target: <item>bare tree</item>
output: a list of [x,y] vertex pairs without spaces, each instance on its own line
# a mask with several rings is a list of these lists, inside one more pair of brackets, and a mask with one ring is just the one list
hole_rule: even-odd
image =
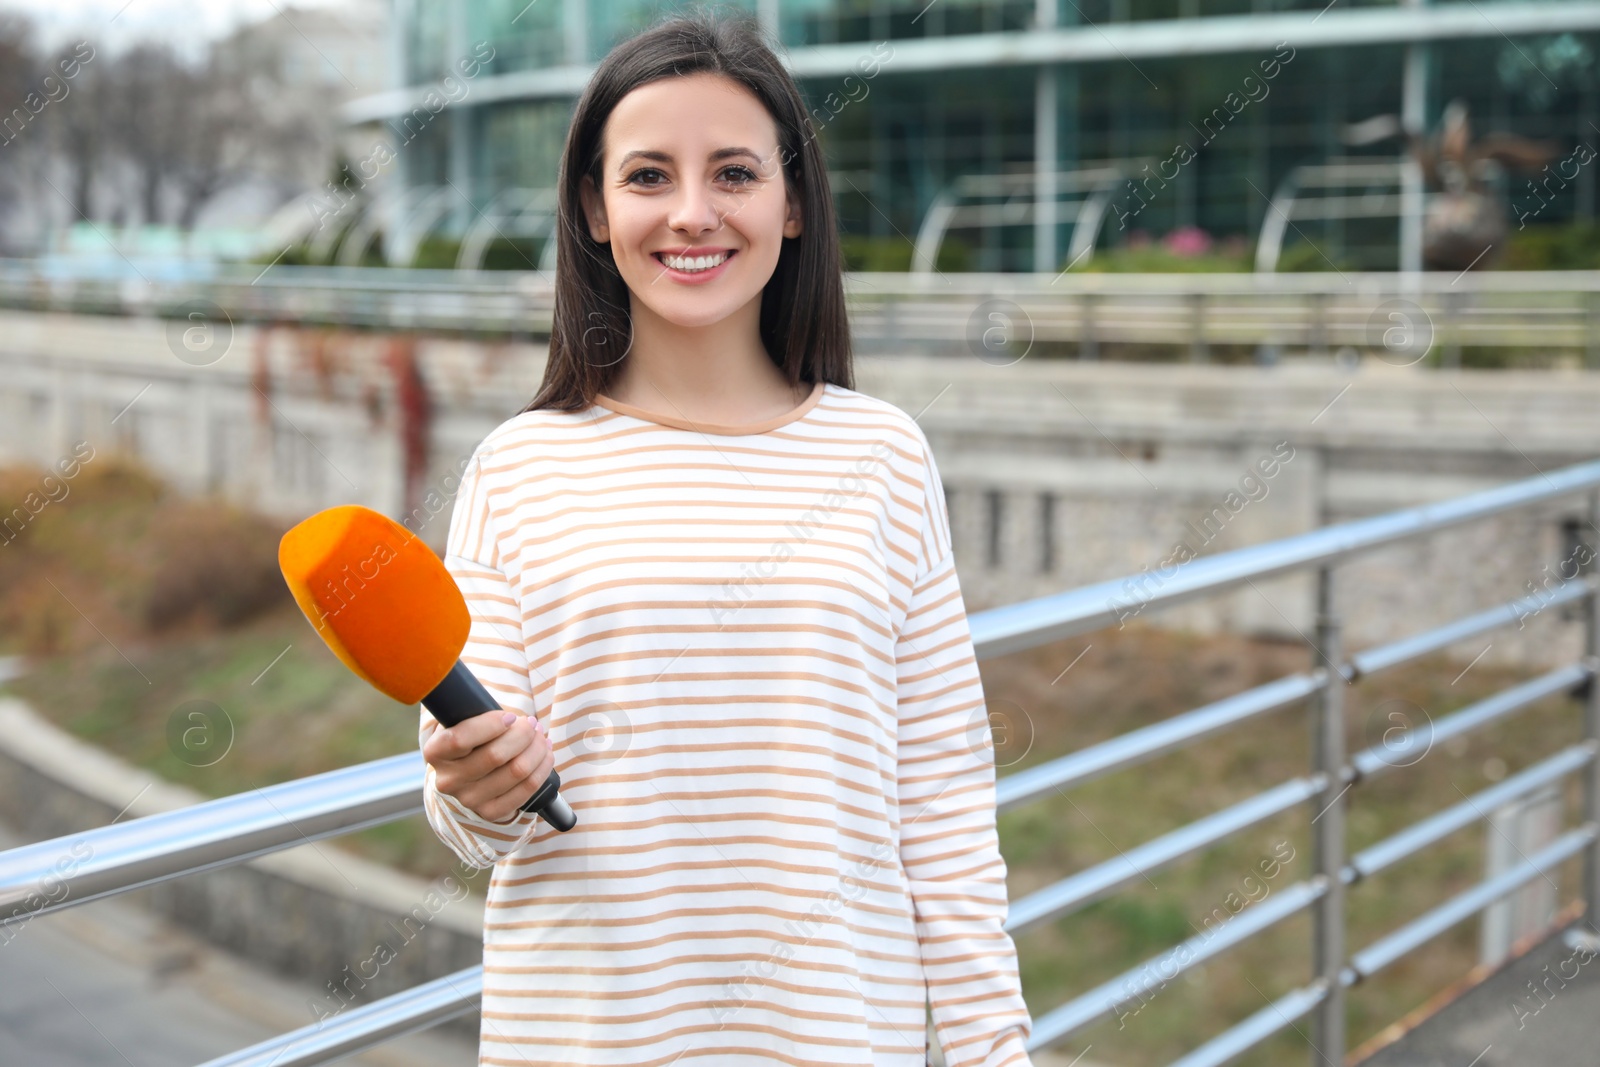
[[150,41],[137,44],[112,60],[108,68],[109,93],[104,103],[118,154],[131,169],[134,177],[135,199],[143,224],[150,225],[162,222],[162,189],[174,165],[174,152],[178,139],[177,127],[185,120],[193,88],[190,74],[167,43]]
[[192,229],[201,211],[218,193],[251,176],[271,172],[278,161],[302,147],[307,135],[305,121],[286,121],[273,99],[284,91],[273,63],[238,62],[248,56],[222,56],[214,51],[197,63],[184,62],[167,44],[152,42],[130,49],[114,65],[116,127],[119,153],[134,169],[141,215],[148,224],[169,217],[162,207],[171,206],[170,218],[186,231]]
[[[22,17],[9,13],[0,13],[0,118],[11,115],[14,109],[21,105],[38,62],[34,49],[31,24]],[[10,128],[0,122],[0,219],[14,210],[21,192],[25,145],[17,143]]]
[[[58,162],[66,166],[68,174],[65,190],[52,181],[40,194],[54,199],[57,194],[66,197],[71,221],[96,218],[93,194],[97,178],[111,158],[114,149],[109,136],[110,123],[105,112],[105,103],[108,97],[105,62],[102,58],[88,63],[79,62],[72,82],[71,94],[48,122],[51,159],[42,162],[47,169],[59,169],[49,165]],[[54,67],[74,59],[78,48],[69,44],[52,57]],[[49,182],[49,178],[41,175],[40,182]]]
[[[12,12],[0,12],[0,109],[8,116],[14,108],[20,106],[33,81],[38,62],[32,37],[33,27],[25,17]],[[0,138],[9,144],[12,131],[8,129],[0,133]]]
[[220,192],[245,178],[272,158],[278,134],[253,98],[252,88],[256,81],[253,72],[242,71],[211,54],[204,65],[189,73],[191,90],[186,98],[182,122],[175,129],[173,181],[178,200],[178,225],[191,231],[202,208]]
[[[316,181],[336,140],[336,120],[323,85],[290,84],[280,42],[269,35],[241,34],[212,46],[200,59],[189,59],[166,41],[146,40],[117,53],[98,54],[85,42],[64,46],[58,54],[40,53],[26,19],[0,12],[0,221],[32,219],[43,234],[54,220],[134,219],[145,225],[171,222],[189,231],[219,194],[244,182],[288,195]],[[34,210],[17,211],[24,201]]]

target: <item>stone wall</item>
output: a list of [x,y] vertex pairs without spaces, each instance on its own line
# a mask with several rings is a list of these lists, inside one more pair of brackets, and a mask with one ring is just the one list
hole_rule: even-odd
[[[1301,362],[1271,367],[1058,363],[993,367],[974,361],[905,358],[868,363],[860,387],[922,417],[946,487],[956,553],[969,610],[981,610],[1122,577],[1133,579],[1184,557],[1173,551],[1179,542],[1201,555],[1259,544],[1335,523],[1450,499],[1600,458],[1600,375],[1577,372],[1437,372],[1366,362],[1353,370]],[[1336,589],[1350,649],[1394,639],[1527,594],[1551,578],[1583,529],[1586,500],[1581,494],[1500,515],[1356,557],[1339,567]],[[1207,631],[1226,630],[1303,641],[1314,631],[1314,575],[1308,571],[1139,617],[1155,623]],[[1469,660],[1489,644],[1484,661],[1553,665],[1578,655],[1580,635],[1573,610],[1554,609],[1457,651]]]

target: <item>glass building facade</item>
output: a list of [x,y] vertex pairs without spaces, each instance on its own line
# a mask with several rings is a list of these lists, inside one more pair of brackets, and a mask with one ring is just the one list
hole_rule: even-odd
[[[1464,101],[1476,132],[1505,131],[1555,142],[1564,159],[1580,144],[1600,145],[1600,4],[1587,0],[1535,3],[1489,0],[1421,4],[1341,0],[744,0],[721,8],[749,11],[782,43],[820,129],[847,246],[858,266],[904,267],[931,212],[942,202],[970,208],[954,215],[939,256],[943,268],[991,271],[1058,270],[1066,261],[1080,207],[1097,188],[1103,201],[1098,247],[1193,226],[1215,237],[1256,241],[1276,190],[1295,167],[1348,157],[1395,160],[1397,140],[1354,146],[1341,139],[1345,125],[1383,114],[1404,114],[1434,130],[1447,103]],[[422,94],[459,74],[462,58],[489,56],[437,117],[407,127],[401,178],[409,186],[452,184],[480,211],[506,190],[552,188],[568,117],[589,68],[615,43],[683,5],[657,0],[395,0],[393,32],[402,89],[353,104],[352,119],[384,121],[399,132]],[[1596,163],[1540,175],[1508,175],[1499,183],[1515,215],[1537,202],[1540,223],[1594,217]],[[1360,266],[1392,269],[1401,240],[1395,216],[1318,219],[1295,227]],[[444,231],[471,225],[471,209],[440,219]]]

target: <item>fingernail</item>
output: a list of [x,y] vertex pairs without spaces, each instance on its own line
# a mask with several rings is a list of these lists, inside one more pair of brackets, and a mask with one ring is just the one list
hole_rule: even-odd
[[502,720],[503,724],[508,725],[512,724],[517,717],[515,713],[507,711],[503,715]]

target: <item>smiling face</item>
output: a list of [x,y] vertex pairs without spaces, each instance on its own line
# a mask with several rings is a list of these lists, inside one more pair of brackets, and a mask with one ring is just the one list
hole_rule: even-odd
[[799,236],[802,220],[782,174],[776,124],[761,102],[739,83],[718,74],[701,73],[650,82],[626,94],[611,112],[604,129],[598,186],[585,179],[582,198],[592,238],[610,245],[614,261],[633,298],[635,316],[649,313],[680,327],[709,326],[742,311],[758,320],[761,293],[777,266],[783,238]]

